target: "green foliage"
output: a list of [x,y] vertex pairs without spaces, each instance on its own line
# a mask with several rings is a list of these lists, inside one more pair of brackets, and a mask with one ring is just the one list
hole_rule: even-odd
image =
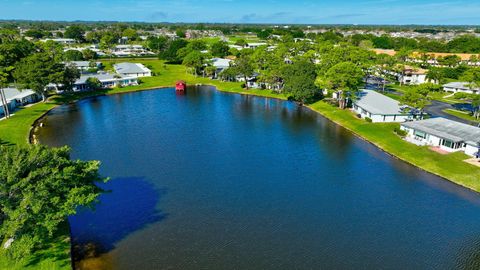
[[284,91],[290,95],[294,100],[299,101],[303,103],[310,101],[313,97],[319,94],[320,92],[318,88],[315,84],[315,80],[317,76],[316,72],[316,68],[314,64],[305,60],[302,60],[295,62],[291,65],[286,65],[283,70],[282,75],[284,82]]
[[85,32],[83,28],[80,26],[76,25],[72,25],[67,28],[64,34],[64,37],[74,39],[81,42],[84,41],[84,36]]
[[102,84],[98,78],[94,77],[89,77],[86,81],[87,88],[90,90],[98,90],[102,88]]
[[404,130],[400,129],[401,128],[396,126],[394,129],[394,132],[401,137],[405,137],[407,134],[408,133]]
[[179,39],[171,41],[167,44],[167,48],[159,53],[159,58],[163,60],[165,60],[172,63],[179,63],[183,60],[182,59],[178,57],[178,52],[180,49],[185,48],[188,44],[187,40],[182,39]]
[[166,37],[162,36],[158,37],[149,37],[147,40],[147,48],[155,52],[159,52],[165,49],[167,45],[168,41],[168,40]]
[[69,50],[64,53],[64,57],[65,61],[80,61],[84,60],[84,56],[83,56],[82,52],[81,52],[77,50]]
[[84,60],[88,60],[97,59],[98,57],[97,53],[96,52],[89,49],[86,49],[82,51],[83,57]]
[[410,88],[408,90],[404,92],[400,99],[401,103],[417,109],[421,111],[422,112],[426,105],[428,105],[430,100],[429,95],[430,91],[428,87],[418,86]]
[[228,43],[227,43],[223,41],[220,41],[213,43],[210,48],[210,51],[213,56],[217,57],[221,57],[221,58],[226,56],[229,55],[229,49]]
[[69,148],[49,148],[45,146],[36,145],[27,147],[9,146],[0,146],[0,238],[5,239],[15,239],[10,247],[12,256],[20,257],[30,253],[33,249],[42,245],[44,240],[52,237],[67,216],[75,214],[78,206],[89,206],[97,201],[97,197],[103,191],[94,184],[106,180],[98,175],[99,161],[88,161],[70,160]]
[[372,119],[368,117],[365,117],[365,121],[369,123],[372,123]]
[[194,50],[187,54],[184,58],[182,64],[193,69],[194,73],[195,74],[199,74],[202,67],[203,67],[204,63],[204,56],[201,52]]

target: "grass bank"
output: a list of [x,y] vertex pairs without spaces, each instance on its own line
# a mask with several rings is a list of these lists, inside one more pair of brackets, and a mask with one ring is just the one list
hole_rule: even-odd
[[[7,144],[27,145],[30,130],[35,121],[50,110],[59,105],[71,102],[87,97],[97,95],[107,95],[139,91],[156,88],[173,86],[178,79],[184,80],[189,84],[206,84],[215,86],[220,91],[282,99],[286,99],[286,96],[269,91],[256,89],[246,90],[242,88],[240,83],[224,82],[194,76],[186,72],[186,67],[179,65],[170,65],[155,59],[117,59],[103,61],[109,70],[115,62],[140,62],[151,68],[156,76],[141,79],[141,85],[96,92],[80,93],[63,96],[55,95],[51,97],[44,103],[39,103],[27,108],[17,111],[14,116],[7,120],[0,121],[0,139],[2,143]],[[309,107],[376,145],[387,152],[423,169],[446,178],[454,182],[480,192],[480,169],[461,161],[467,157],[463,154],[459,153],[443,155],[433,152],[424,147],[418,147],[402,140],[392,132],[396,124],[372,124],[358,119],[350,112],[336,108],[323,102],[316,102]],[[0,253],[0,269],[34,269],[45,270],[70,269],[70,262],[68,229],[62,229],[57,237],[50,239],[51,243],[46,249],[38,251],[30,257],[16,263],[8,260],[4,255]]]
[[356,117],[349,110],[342,110],[322,101],[320,101],[308,106],[312,109],[323,115],[338,124],[346,128],[385,151],[403,160],[424,170],[447,179],[453,182],[466,187],[475,191],[480,192],[480,169],[463,161],[469,157],[460,152],[443,155],[432,151],[425,146],[422,147],[406,142],[393,132],[394,128],[399,126],[399,124],[393,123],[369,123]]
[[457,110],[451,109],[445,109],[444,112],[457,117],[463,119],[476,123],[480,123],[480,120],[473,117],[470,113]]

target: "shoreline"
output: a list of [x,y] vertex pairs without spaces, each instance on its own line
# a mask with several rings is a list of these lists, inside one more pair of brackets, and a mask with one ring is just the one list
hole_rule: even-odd
[[[329,116],[326,112],[314,107],[314,105],[324,101],[319,101],[315,103],[307,105],[301,105],[318,114],[330,121],[344,128],[360,139],[376,147],[383,152],[390,156],[402,161],[423,171],[437,176],[458,186],[466,188],[480,194],[480,190],[479,190],[450,178],[440,173],[433,170],[430,170],[403,157],[390,151],[384,146],[374,140],[363,135],[356,130],[344,124],[339,120]],[[157,86],[155,87],[150,87],[114,92],[96,93],[83,97],[78,98],[62,104],[58,104],[54,106],[37,118],[31,126],[28,140],[30,144],[38,143],[38,142],[35,136],[35,132],[39,126],[38,126],[42,119],[47,116],[49,112],[61,105],[69,104],[92,98],[103,96],[110,96],[120,94],[157,90],[164,90],[168,88],[174,88],[174,86]],[[242,91],[223,89],[213,84],[209,84],[198,83],[191,86],[205,86],[212,87],[213,90],[225,93],[230,93],[248,96],[254,96],[274,99],[288,101],[287,98],[278,94],[273,94],[279,96],[272,96],[272,94],[266,95],[259,93],[248,92],[249,90],[242,89]],[[341,110],[347,112],[347,110]]]
[[[442,175],[441,174],[418,165],[412,162],[407,159],[393,153],[377,142],[368,138],[355,130],[341,123],[338,119],[334,119],[334,117],[329,117],[328,113],[317,108],[314,105],[324,101],[320,101],[315,103],[307,105],[297,105],[302,106],[320,115],[329,121],[344,128],[360,139],[376,147],[381,151],[394,158],[419,169],[422,171],[435,175],[441,178],[442,180],[447,181],[461,187],[465,188],[478,194],[480,192],[473,188],[450,179]],[[41,121],[53,110],[61,105],[70,104],[102,96],[111,96],[119,94],[124,94],[147,91],[173,89],[173,86],[160,86],[156,87],[149,87],[115,92],[95,93],[92,92],[91,95],[77,98],[64,103],[57,104],[48,110],[42,113],[32,124],[29,133],[28,142],[31,144],[39,143],[35,135]],[[192,86],[205,86],[210,87],[215,91],[226,93],[238,94],[248,96],[254,96],[274,99],[288,101],[288,98],[278,95],[277,97],[264,95],[260,93],[252,93],[247,90],[238,91],[234,90],[226,90],[212,84],[192,84]],[[70,255],[71,264],[74,265],[73,254],[72,252]],[[70,245],[73,249],[73,244],[70,239]],[[68,237],[71,239],[71,232]],[[68,222],[68,226],[70,230],[70,225]],[[325,105],[332,106],[327,104]]]

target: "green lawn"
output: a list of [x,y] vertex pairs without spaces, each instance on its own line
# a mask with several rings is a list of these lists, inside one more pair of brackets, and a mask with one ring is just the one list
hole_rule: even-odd
[[473,117],[470,113],[457,110],[451,109],[445,109],[444,112],[460,118],[474,122],[480,123],[480,120]]
[[428,147],[420,147],[403,140],[392,131],[400,124],[390,123],[373,124],[357,118],[349,110],[341,110],[321,101],[313,104],[310,107],[326,117],[352,131],[361,137],[373,143],[383,150],[392,154],[407,162],[417,166],[429,172],[436,174],[473,190],[480,192],[480,169],[463,161],[469,157],[461,152],[444,155],[439,154],[428,149]]
[[31,256],[18,261],[9,260],[2,249],[0,251],[0,270],[71,270],[70,243],[68,223],[66,223],[61,226],[58,235],[52,238],[46,248],[36,252]]
[[[194,76],[186,72],[186,67],[179,65],[169,65],[160,60],[152,59],[116,59],[103,61],[107,69],[111,69],[112,64],[118,62],[140,62],[152,69],[157,76],[141,79],[141,85],[96,92],[81,93],[64,96],[53,95],[46,103],[39,103],[27,108],[17,111],[14,116],[7,120],[0,121],[0,139],[3,144],[10,144],[27,145],[30,128],[34,121],[53,108],[58,105],[77,100],[84,97],[101,94],[115,94],[171,86],[179,79],[184,80],[189,84],[207,84],[216,86],[220,91],[269,97],[282,99],[286,99],[286,96],[266,90],[253,89],[249,90],[242,89],[240,83],[224,82]],[[480,169],[461,161],[467,158],[464,154],[459,153],[443,155],[433,152],[424,147],[418,147],[402,140],[393,133],[393,128],[399,124],[372,124],[358,119],[350,112],[333,107],[323,102],[318,102],[311,105],[311,108],[337,123],[349,129],[388,152],[408,162],[418,166],[430,172],[437,174],[474,190],[480,191]],[[33,256],[24,259],[20,262],[16,263],[7,260],[5,256],[0,253],[0,269],[35,269],[44,270],[70,269],[70,263],[68,233],[68,229],[63,229],[61,234],[53,240],[47,249],[36,252]]]

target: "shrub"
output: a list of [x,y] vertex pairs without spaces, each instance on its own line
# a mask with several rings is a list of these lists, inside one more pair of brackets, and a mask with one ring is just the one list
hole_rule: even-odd
[[398,135],[402,137],[405,137],[407,134],[408,133],[404,130],[400,129],[400,127],[395,127],[394,130],[394,132]]
[[365,121],[366,121],[370,123],[372,123],[372,119],[368,117],[365,117]]

